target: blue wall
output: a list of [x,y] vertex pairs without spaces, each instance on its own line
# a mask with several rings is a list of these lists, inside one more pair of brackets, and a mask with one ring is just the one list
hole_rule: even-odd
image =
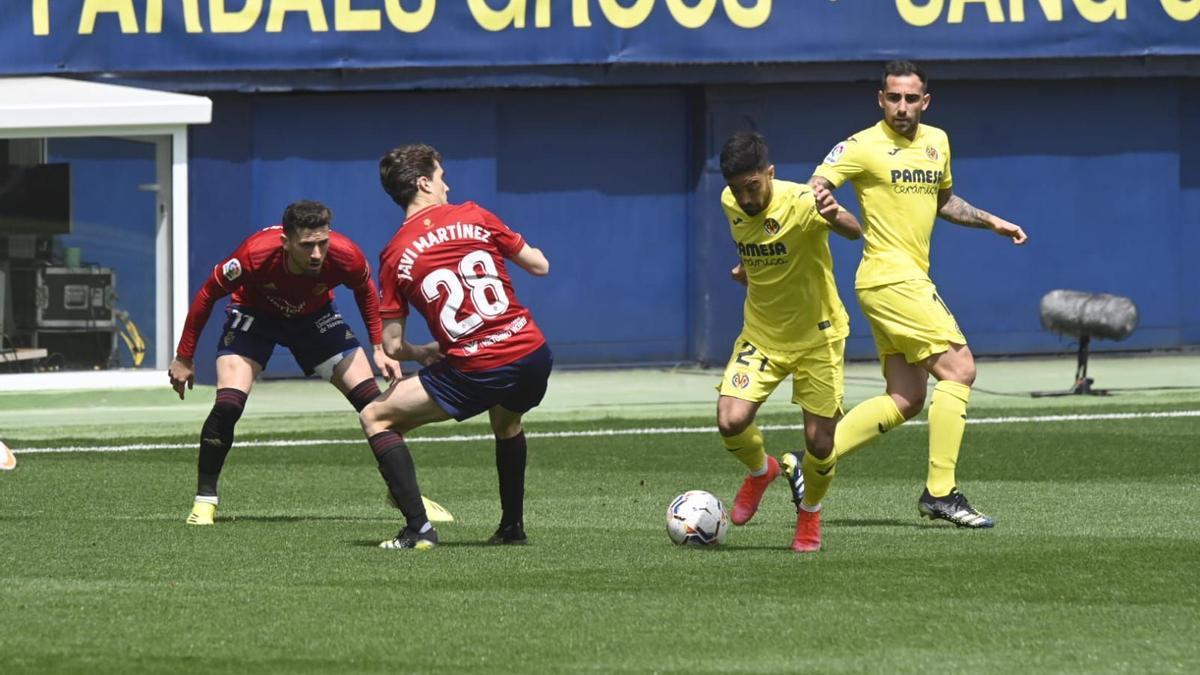
[[[303,198],[322,200],[334,211],[335,227],[357,241],[372,262],[403,219],[402,212],[379,187],[377,161],[386,150],[403,143],[423,140],[443,152],[452,201],[474,200],[490,209],[546,252],[552,263],[551,277],[536,280],[512,267],[517,292],[552,341],[558,360],[567,364],[686,360],[688,295],[686,278],[688,185],[682,157],[688,151],[684,96],[680,90],[544,90],[444,93],[336,94],[214,97],[214,122],[192,130],[191,293],[195,292],[216,263],[253,230],[277,222],[286,203]],[[202,379],[211,379],[218,316],[215,312],[196,356]],[[341,289],[336,300],[361,340],[367,339],[350,292]],[[276,353],[269,369],[270,374],[291,375],[300,372],[286,353]],[[419,320],[410,331],[414,338],[429,339]]]
[[[804,180],[834,143],[879,119],[871,83],[686,87],[488,90],[445,92],[215,95],[213,124],[192,129],[191,291],[195,291],[216,262],[254,229],[275,223],[288,201],[315,198],[333,207],[336,227],[357,241],[372,260],[403,217],[378,186],[376,158],[391,146],[420,139],[443,150],[452,201],[474,200],[491,209],[549,254],[554,269],[546,280],[514,272],[519,297],[533,309],[562,363],[620,363],[695,360],[722,363],[741,324],[741,291],[726,276],[736,259],[717,202],[722,185],[715,157],[729,132],[752,126],[768,135],[780,177]],[[947,129],[952,140],[956,191],[973,203],[1025,226],[1032,239],[1019,249],[988,233],[940,223],[934,237],[933,276],[978,353],[1061,352],[1068,343],[1041,330],[1036,308],[1046,290],[1062,287],[1129,295],[1141,309],[1141,327],[1128,341],[1099,348],[1158,348],[1200,343],[1200,272],[1189,262],[1200,238],[1200,79],[1100,80],[1067,81],[936,81],[927,122]],[[874,347],[851,291],[860,245],[839,240],[833,243],[838,280],[853,319],[849,356],[871,359]],[[216,313],[197,353],[202,377],[211,380]],[[366,339],[349,292],[337,299],[361,338]],[[268,372],[283,375],[298,373],[288,354],[278,353]],[[838,195],[856,210],[852,189]]]

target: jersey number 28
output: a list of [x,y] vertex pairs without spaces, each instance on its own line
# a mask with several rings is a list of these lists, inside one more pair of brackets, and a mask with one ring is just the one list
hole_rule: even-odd
[[[439,313],[440,322],[448,335],[456,340],[478,329],[484,322],[484,317],[493,318],[505,313],[510,303],[499,277],[499,272],[491,255],[482,250],[469,253],[459,261],[457,274],[447,268],[439,268],[428,274],[424,279],[421,286],[424,297],[431,302],[437,300],[445,291],[446,299]],[[462,307],[467,289],[470,293],[475,312],[459,319],[458,315]],[[489,288],[493,298],[488,297]]]

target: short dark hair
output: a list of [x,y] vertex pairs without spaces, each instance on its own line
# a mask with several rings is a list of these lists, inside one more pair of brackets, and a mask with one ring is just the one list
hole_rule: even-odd
[[759,133],[752,131],[739,131],[732,135],[725,143],[720,154],[720,168],[723,176],[727,179],[749,172],[765,170],[770,164],[769,153],[765,138]]
[[898,76],[916,75],[921,82],[924,89],[928,90],[928,81],[924,70],[919,66],[912,62],[905,60],[894,60],[885,64],[881,81],[881,89],[886,92],[887,86],[887,77]]
[[400,206],[407,207],[415,197],[417,192],[417,180],[421,177],[432,178],[438,164],[442,162],[442,155],[432,146],[424,144],[409,144],[395,148],[384,155],[379,162],[380,179],[383,189]]
[[284,232],[290,236],[295,235],[298,229],[317,229],[330,226],[332,221],[332,212],[327,206],[320,202],[311,200],[299,200],[288,205],[283,213],[282,222]]

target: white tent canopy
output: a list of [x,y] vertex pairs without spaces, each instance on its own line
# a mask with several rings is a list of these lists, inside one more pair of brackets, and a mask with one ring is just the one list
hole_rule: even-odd
[[188,176],[187,125],[210,123],[213,104],[205,97],[53,77],[0,77],[0,139],[60,138],[65,137],[127,137],[156,144],[157,179],[156,272],[156,360],[151,369],[0,375],[0,390],[161,385],[166,383],[164,373],[187,312]]
[[130,128],[137,128],[139,134],[148,127],[161,128],[175,128],[193,124],[205,124],[211,122],[211,101],[205,97],[164,92],[106,84],[49,77],[0,78],[0,137],[12,138],[62,136],[99,135],[98,129],[128,135]]

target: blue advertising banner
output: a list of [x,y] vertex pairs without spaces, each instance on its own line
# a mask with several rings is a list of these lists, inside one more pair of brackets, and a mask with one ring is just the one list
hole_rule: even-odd
[[363,68],[529,66],[618,64],[805,63],[882,60],[899,56],[915,59],[1009,59],[1200,54],[1200,0],[4,0],[0,5],[0,74],[273,70]]

